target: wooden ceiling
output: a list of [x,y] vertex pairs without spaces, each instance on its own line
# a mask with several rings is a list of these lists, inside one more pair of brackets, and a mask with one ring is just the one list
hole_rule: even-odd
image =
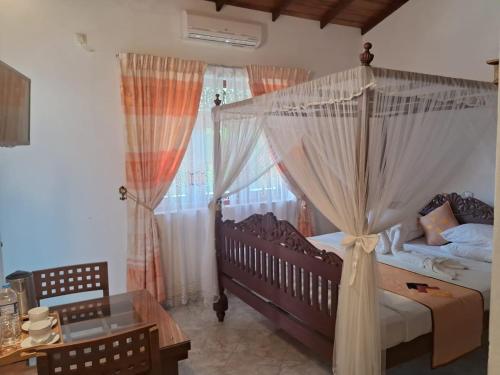
[[287,15],[302,18],[317,20],[322,29],[330,23],[360,28],[363,35],[409,0],[207,0],[214,2],[217,11],[220,11],[225,5],[229,5],[271,13],[272,20],[276,21],[280,15]]

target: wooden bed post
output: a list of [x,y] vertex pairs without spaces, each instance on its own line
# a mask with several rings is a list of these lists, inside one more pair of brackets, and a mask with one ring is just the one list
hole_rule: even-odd
[[[370,100],[373,96],[373,91],[368,87],[357,99],[357,114],[359,119],[360,131],[358,138],[358,177],[359,181],[363,181],[368,163],[369,144],[370,134],[369,118],[370,108]],[[364,51],[359,55],[360,65],[369,67],[374,58],[374,54],[371,53],[372,43],[368,42],[363,44]]]
[[487,64],[490,65],[492,65],[494,69],[494,75],[493,84],[494,82],[497,86],[499,83],[499,59],[497,58],[498,59],[493,59],[487,60]]
[[[217,261],[217,268],[220,269],[221,267],[221,254],[222,240],[221,236],[222,224],[222,203],[221,199],[217,199],[216,203],[215,224],[215,245]],[[213,308],[216,313],[219,322],[223,322],[225,317],[225,313],[228,308],[228,300],[224,288],[221,277],[222,273],[218,270],[219,299],[213,304]]]
[[[221,266],[220,262],[222,241],[221,232],[223,219],[222,212],[222,202],[220,198],[217,198],[215,204],[216,204],[215,219],[215,246],[217,261],[217,267],[219,271]],[[217,301],[213,303],[213,308],[216,313],[219,322],[223,322],[225,316],[225,312],[228,308],[228,300],[224,290],[221,278],[221,272],[218,271],[219,297]],[[220,129],[219,122],[214,123],[214,149],[219,150],[220,140]],[[215,106],[220,106],[222,102],[218,93],[214,101]],[[218,157],[214,154],[214,161]],[[214,173],[216,167],[214,164]]]

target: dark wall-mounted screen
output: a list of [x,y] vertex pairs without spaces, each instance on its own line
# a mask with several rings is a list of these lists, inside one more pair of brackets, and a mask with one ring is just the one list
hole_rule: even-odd
[[5,146],[28,145],[30,142],[30,79],[25,76],[0,60],[0,146]]

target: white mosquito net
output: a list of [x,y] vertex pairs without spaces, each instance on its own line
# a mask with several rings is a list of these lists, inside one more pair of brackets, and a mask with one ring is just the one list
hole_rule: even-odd
[[[274,161],[264,157],[261,151],[268,143],[307,197],[321,213],[346,235],[344,242],[348,247],[344,260],[338,305],[334,357],[334,373],[341,375],[363,375],[380,374],[382,365],[381,354],[381,336],[378,309],[375,247],[378,233],[403,220],[406,216],[416,213],[420,206],[437,193],[478,143],[485,130],[496,125],[497,86],[489,83],[362,66],[347,71],[330,75],[289,88],[243,101],[214,108],[213,114],[216,126],[215,175],[214,199],[233,193],[252,182],[273,165]],[[212,285],[207,286],[207,293],[216,293],[215,250],[213,264],[207,265],[206,272],[211,273]],[[255,175],[241,178],[240,173],[247,163],[259,163],[260,171],[254,167]]]

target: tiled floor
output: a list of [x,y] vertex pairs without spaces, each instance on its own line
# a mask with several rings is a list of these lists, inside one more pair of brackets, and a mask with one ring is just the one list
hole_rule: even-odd
[[[192,345],[188,360],[182,361],[180,367],[180,375],[208,375],[217,374],[224,375],[231,374],[286,375],[299,374],[304,375],[331,374],[328,364],[323,363],[299,343],[274,327],[267,319],[235,297],[230,297],[229,308],[224,323],[218,323],[214,313],[211,308],[198,303],[172,309],[171,313],[181,327],[191,339]],[[487,351],[483,348],[445,367],[430,371],[428,358],[420,358],[388,371],[386,375],[479,375],[486,374]]]

